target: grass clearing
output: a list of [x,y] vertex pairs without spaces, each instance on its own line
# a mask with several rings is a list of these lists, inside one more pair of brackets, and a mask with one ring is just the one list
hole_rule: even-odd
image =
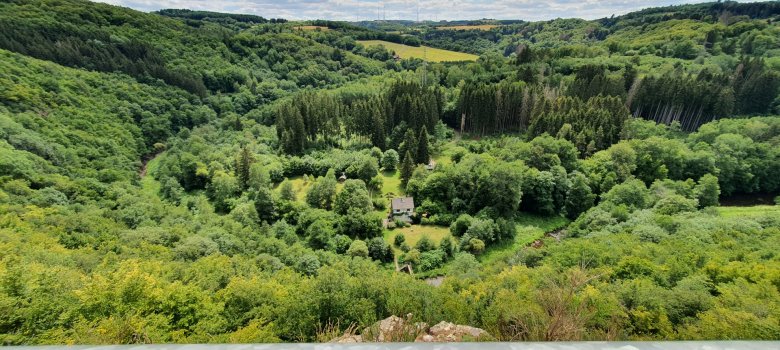
[[[405,235],[405,240],[409,247],[414,247],[423,236],[428,236],[432,241],[438,245],[441,240],[450,234],[449,228],[445,227],[429,225],[413,225],[408,227],[391,230],[386,230],[383,235],[386,242],[392,246],[396,235],[401,234]],[[397,255],[401,254],[401,250],[394,246],[392,247]]]
[[163,154],[160,154],[149,160],[146,166],[146,174],[142,177],[140,181],[142,190],[142,193],[150,197],[157,197],[159,193],[161,186],[160,182],[156,180],[154,176],[158,169]]
[[569,220],[563,217],[557,216],[547,217],[535,215],[527,213],[520,213],[517,218],[516,229],[516,234],[514,240],[499,243],[487,248],[485,252],[477,257],[480,262],[484,265],[491,265],[508,258],[520,250],[532,243],[536,240],[544,237],[545,233],[560,229],[568,224]]
[[498,25],[482,24],[484,25],[467,25],[445,26],[439,26],[435,28],[438,30],[479,30],[486,31],[498,27]]
[[403,195],[403,191],[401,188],[401,181],[400,176],[398,170],[391,172],[388,171],[380,172],[383,181],[382,184],[381,193],[383,197],[395,197]]
[[[296,176],[288,179],[291,183],[293,187],[293,190],[296,196],[296,202],[301,203],[305,203],[305,199],[307,192],[308,194],[309,189],[316,179],[316,177],[312,176],[308,176],[308,181],[305,181],[303,176]],[[336,189],[338,193],[343,187],[343,183],[337,183]],[[278,193],[280,190],[280,183],[274,185],[274,190]]]
[[378,40],[367,40],[363,41],[357,41],[364,46],[371,46],[382,45],[387,49],[396,53],[402,58],[417,58],[424,59],[430,62],[446,62],[469,61],[474,61],[479,57],[476,55],[470,54],[422,46],[417,47]]
[[727,206],[717,207],[717,210],[720,216],[728,218],[739,217],[757,217],[766,215],[771,214],[780,214],[780,206],[776,205],[760,205],[758,206]]

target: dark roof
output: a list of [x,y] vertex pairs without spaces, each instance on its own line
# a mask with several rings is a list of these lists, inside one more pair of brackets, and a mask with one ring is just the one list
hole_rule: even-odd
[[393,209],[414,209],[414,201],[412,197],[405,197],[401,198],[394,198],[391,203],[392,210]]

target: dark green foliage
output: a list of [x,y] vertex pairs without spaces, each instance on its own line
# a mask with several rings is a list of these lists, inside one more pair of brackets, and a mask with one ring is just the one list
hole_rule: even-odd
[[576,172],[570,175],[570,181],[571,185],[566,194],[566,199],[564,209],[566,217],[573,220],[592,207],[596,196],[592,193],[591,189],[587,182],[587,178],[582,173]]
[[402,185],[407,185],[411,177],[414,170],[414,162],[412,154],[408,151],[407,151],[402,162],[400,170],[400,176]]
[[333,204],[336,197],[336,187],[337,183],[334,172],[331,170],[325,176],[317,178],[306,195],[306,201],[311,207],[329,210],[333,208]]
[[250,169],[254,160],[248,148],[243,146],[236,160],[235,167],[235,172],[238,179],[239,186],[242,190],[246,190],[249,186],[250,180]]
[[378,260],[384,262],[392,262],[393,258],[392,248],[386,243],[382,237],[375,237],[368,241],[368,256],[373,259]]
[[[529,124],[536,92],[521,83],[512,83],[505,81],[498,84],[490,85],[475,83],[470,83],[462,88],[459,98],[459,113],[454,126],[462,131],[471,132],[481,135],[500,132],[509,132],[525,130]],[[460,114],[465,115],[463,122]]]
[[370,196],[364,182],[360,180],[347,180],[342,189],[336,196],[333,208],[336,213],[343,215],[350,213],[359,213],[364,214],[370,212],[373,208]]
[[429,144],[429,139],[427,131],[424,126],[417,139],[417,145],[415,157],[415,162],[418,164],[428,164],[430,159]]
[[399,233],[400,234],[395,235],[394,237],[394,241],[393,241],[395,246],[399,247],[405,243],[405,237],[404,235]]
[[592,154],[595,150],[604,149],[618,141],[620,132],[625,122],[629,117],[629,113],[621,99],[613,96],[606,97],[602,96],[597,96],[584,101],[578,98],[562,97],[555,99],[545,99],[536,104],[529,127],[529,132],[533,135],[539,135],[546,133],[557,136],[567,125],[574,131],[561,135],[566,139],[574,143],[582,155]]
[[605,67],[593,65],[586,65],[579,68],[576,72],[574,82],[569,86],[567,91],[568,95],[578,98],[582,100],[587,100],[598,95],[607,96],[620,96],[626,94],[625,82],[625,78],[621,76],[614,77],[608,76],[605,72]]

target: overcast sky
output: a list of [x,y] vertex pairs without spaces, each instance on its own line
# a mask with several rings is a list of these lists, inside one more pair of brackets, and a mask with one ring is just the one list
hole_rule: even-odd
[[313,0],[296,0],[284,1],[262,0],[99,0],[107,3],[124,6],[143,11],[151,11],[167,8],[202,10],[260,15],[267,18],[304,19],[366,20],[381,19],[417,19],[419,7],[419,20],[479,19],[483,18],[506,19],[542,20],[574,17],[588,19],[593,19],[622,14],[649,7],[702,2],[707,0],[491,0]]

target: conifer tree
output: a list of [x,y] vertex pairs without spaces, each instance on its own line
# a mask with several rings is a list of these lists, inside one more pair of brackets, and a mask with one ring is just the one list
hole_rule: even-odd
[[[418,140],[416,138],[412,129],[411,128],[406,131],[403,141],[399,147],[399,154],[404,154],[404,155],[408,152],[413,155],[416,155],[418,146],[417,145]],[[413,156],[412,161],[416,160]]]
[[402,184],[405,187],[411,177],[414,170],[414,162],[412,154],[408,150],[405,154],[400,170],[400,176]]
[[418,138],[417,143],[418,146],[416,151],[415,162],[418,164],[428,164],[430,156],[429,151],[428,137],[427,128],[423,127]]
[[372,125],[373,129],[371,135],[372,144],[376,147],[382,149],[386,149],[386,143],[385,141],[386,137],[384,127],[384,122],[382,116],[378,113],[378,109],[373,109],[373,118]]
[[236,167],[235,172],[238,179],[239,186],[242,191],[246,190],[248,188],[250,180],[250,169],[252,164],[254,160],[247,146],[243,146],[236,160]]

